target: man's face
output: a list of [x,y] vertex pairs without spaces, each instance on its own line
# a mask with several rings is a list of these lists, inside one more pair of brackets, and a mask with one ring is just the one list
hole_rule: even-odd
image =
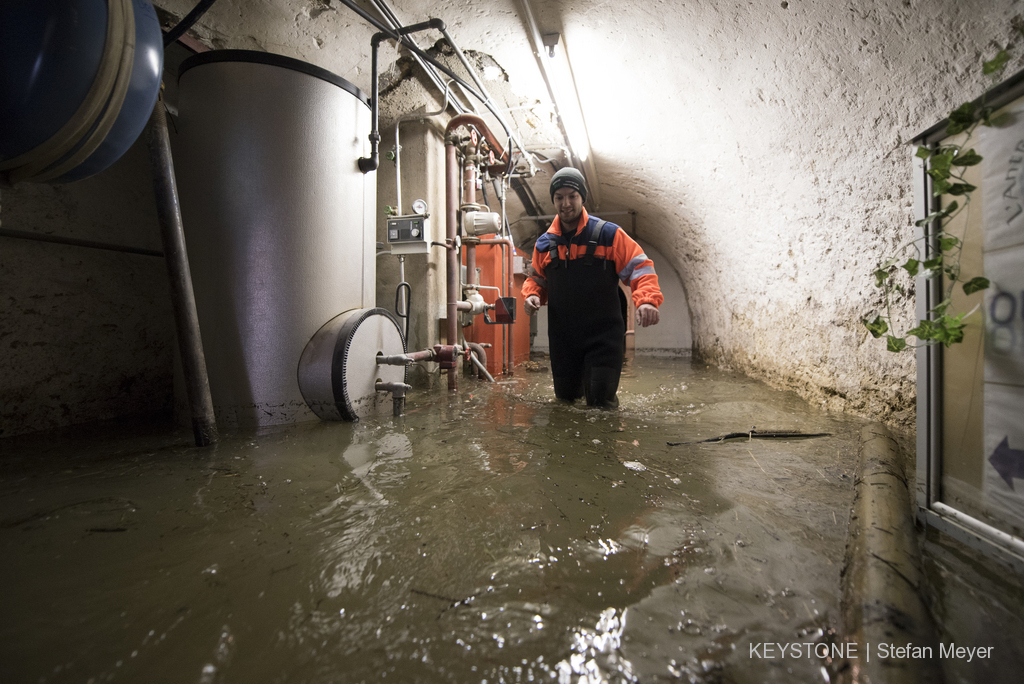
[[563,187],[555,191],[553,198],[554,206],[562,226],[574,229],[582,213],[583,203],[582,195],[574,189]]

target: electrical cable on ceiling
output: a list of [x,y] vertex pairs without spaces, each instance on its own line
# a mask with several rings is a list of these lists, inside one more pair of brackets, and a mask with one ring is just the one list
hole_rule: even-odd
[[165,34],[164,39],[164,45],[165,47],[175,42],[199,20],[202,16],[217,0],[201,0],[178,24]]

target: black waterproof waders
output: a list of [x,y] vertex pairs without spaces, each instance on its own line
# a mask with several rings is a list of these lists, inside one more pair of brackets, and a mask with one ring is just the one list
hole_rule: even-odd
[[548,295],[548,323],[550,354],[555,394],[559,400],[573,401],[584,395],[588,405],[612,408],[618,407],[617,393],[624,353],[625,318],[619,280],[614,262],[593,256],[599,242],[610,244],[617,226],[611,225],[602,241],[606,222],[598,221],[573,243],[587,238],[586,255],[570,260],[561,260],[554,246],[551,251],[552,261],[546,272]]

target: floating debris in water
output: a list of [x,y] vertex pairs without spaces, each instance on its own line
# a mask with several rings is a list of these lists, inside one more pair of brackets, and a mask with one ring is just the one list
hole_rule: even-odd
[[717,437],[690,442],[667,442],[668,446],[688,445],[704,443],[718,443],[730,440],[743,438],[752,439],[777,439],[800,438],[809,438],[831,436],[831,433],[804,433],[799,431],[785,430],[756,430],[752,428],[746,432],[733,432]]
[[626,468],[636,471],[645,471],[648,469],[643,464],[635,461],[627,461],[622,463]]

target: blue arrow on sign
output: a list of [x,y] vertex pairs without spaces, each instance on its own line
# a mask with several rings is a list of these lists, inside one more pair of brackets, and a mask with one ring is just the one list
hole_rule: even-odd
[[991,456],[989,461],[1000,476],[1005,480],[1012,490],[1014,489],[1013,478],[1024,478],[1024,451],[1010,448],[1007,435],[996,448]]

